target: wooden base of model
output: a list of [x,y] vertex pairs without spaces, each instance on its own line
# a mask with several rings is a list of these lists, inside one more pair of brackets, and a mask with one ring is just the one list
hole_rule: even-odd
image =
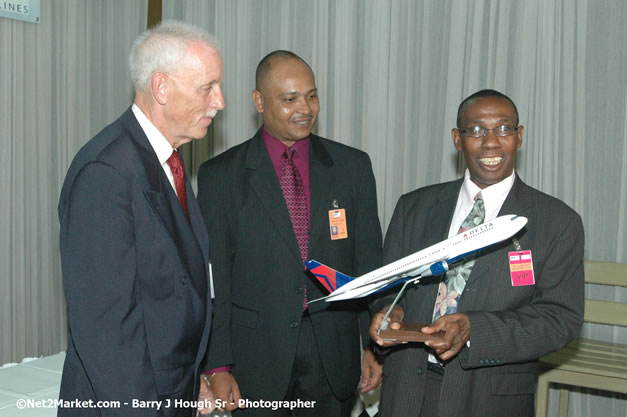
[[402,323],[401,328],[396,330],[388,328],[388,329],[379,331],[379,336],[386,341],[411,342],[424,342],[428,340],[435,342],[444,342],[444,332],[440,332],[432,334],[426,334],[421,331],[422,328],[428,326],[428,324],[412,323],[414,324],[406,323]]

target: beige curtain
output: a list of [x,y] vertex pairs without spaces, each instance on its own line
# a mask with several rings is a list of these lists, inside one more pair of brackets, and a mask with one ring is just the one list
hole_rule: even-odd
[[[621,0],[233,0],[164,0],[163,18],[180,18],[204,27],[220,38],[226,67],[224,86],[227,106],[212,126],[209,140],[194,143],[185,150],[188,167],[194,172],[205,159],[251,137],[259,124],[251,99],[255,68],[262,55],[279,48],[294,50],[311,64],[316,74],[322,106],[317,133],[364,150],[371,155],[378,184],[379,214],[385,228],[399,195],[414,188],[459,177],[464,167],[451,142],[450,129],[454,126],[456,107],[463,97],[481,88],[492,87],[504,91],[517,102],[526,136],[518,162],[518,170],[526,182],[567,202],[582,215],[586,229],[586,257],[593,259],[627,263],[627,28],[627,2]],[[0,299],[0,364],[65,350],[66,322],[58,248],[57,199],[67,167],[80,146],[121,113],[132,101],[132,90],[126,62],[132,40],[145,28],[147,0],[57,0],[41,2],[41,24],[33,24],[0,18],[0,191]],[[625,416],[625,398],[584,391],[571,397],[570,416]],[[627,343],[627,330],[606,326],[585,326],[585,336]],[[611,289],[589,288],[597,296],[627,302],[627,293]],[[554,398],[551,414],[556,414]]]
[[[192,144],[187,155],[196,167],[207,158],[251,137],[259,125],[251,99],[256,65],[265,54],[278,48],[293,50],[310,63],[316,75],[321,104],[317,133],[367,151],[371,156],[378,185],[379,213],[385,228],[399,196],[418,187],[459,177],[465,169],[449,138],[460,100],[481,88],[496,88],[511,96],[518,106],[526,137],[516,165],[521,176],[529,184],[564,200],[582,215],[586,230],[586,258],[627,263],[627,3],[623,0],[339,0],[190,0],[185,2],[164,0],[163,17],[185,19],[204,27],[220,39],[226,68],[224,83],[226,110],[220,114],[210,135],[215,140]],[[615,399],[610,394],[585,392],[571,395],[570,416],[626,416],[625,395]],[[584,327],[584,336],[627,343],[627,329],[598,325]],[[608,288],[588,288],[596,297],[627,301],[627,292]],[[555,395],[552,396],[551,415],[557,415]]]
[[58,219],[56,209],[61,185],[70,162],[81,145],[114,119],[131,103],[132,90],[126,62],[132,40],[146,27],[146,1],[124,1],[43,0],[41,4],[40,24],[35,24],[0,18],[0,187],[3,197],[0,201],[0,342],[0,364],[20,361],[25,357],[53,354],[65,350],[67,341],[66,307],[63,295],[58,240]]

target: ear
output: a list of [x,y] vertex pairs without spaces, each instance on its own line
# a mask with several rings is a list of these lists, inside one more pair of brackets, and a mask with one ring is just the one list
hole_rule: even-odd
[[457,151],[463,152],[462,143],[461,132],[457,128],[453,128],[451,133],[454,144],[455,147]]
[[167,81],[167,75],[163,73],[157,72],[152,75],[151,82],[152,93],[156,100],[159,104],[164,105],[167,103],[167,94],[168,90]]
[[259,113],[263,113],[264,109],[264,98],[261,92],[255,89],[252,94],[253,100],[254,103],[256,108]]
[[517,148],[521,148],[523,141],[523,136],[524,126],[520,125],[517,130]]

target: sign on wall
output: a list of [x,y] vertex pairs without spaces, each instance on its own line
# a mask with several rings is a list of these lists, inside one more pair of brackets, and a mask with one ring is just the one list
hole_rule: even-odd
[[21,20],[28,22],[36,23],[40,23],[40,0],[0,0],[0,17]]

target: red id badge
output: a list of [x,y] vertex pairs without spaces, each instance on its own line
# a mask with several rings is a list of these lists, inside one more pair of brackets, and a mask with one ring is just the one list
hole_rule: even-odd
[[532,255],[530,250],[522,251],[508,252],[512,286],[521,286],[534,285],[535,281],[533,267]]

